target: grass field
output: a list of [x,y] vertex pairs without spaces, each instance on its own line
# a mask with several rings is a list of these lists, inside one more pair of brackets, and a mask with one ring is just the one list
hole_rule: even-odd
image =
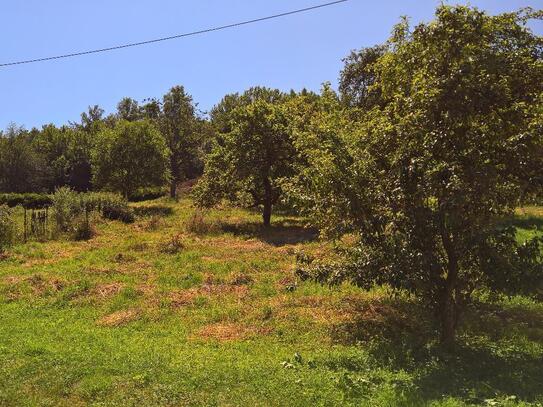
[[[190,230],[186,229],[194,211],[188,199],[177,203],[163,199],[134,205],[140,216],[132,226],[110,221],[97,224],[98,236],[87,242],[52,241],[17,245],[0,264],[0,406],[108,406],[261,405],[266,406],[365,405],[370,406],[423,405],[447,406],[476,405],[543,405],[543,304],[522,297],[496,298],[481,293],[477,306],[469,311],[460,333],[458,349],[453,353],[444,352],[435,342],[435,328],[428,313],[409,297],[388,298],[385,287],[365,292],[348,285],[333,289],[294,279],[295,254],[302,251],[319,256],[330,252],[330,244],[318,240],[315,232],[305,227],[301,219],[277,216],[270,231],[259,228],[260,214],[228,207],[210,212],[205,223],[192,220]],[[535,207],[520,209],[515,220],[521,240],[543,229],[543,210]]]

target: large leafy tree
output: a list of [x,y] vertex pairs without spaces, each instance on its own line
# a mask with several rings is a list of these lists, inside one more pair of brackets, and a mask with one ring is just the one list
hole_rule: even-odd
[[69,137],[69,129],[60,129],[51,124],[43,127],[41,131],[35,129],[31,132],[33,136],[32,143],[36,151],[44,160],[48,164],[42,169],[44,185],[47,190],[51,191],[60,186],[66,185],[68,181],[69,163],[68,153]]
[[274,104],[275,103],[279,103],[285,100],[286,95],[278,89],[257,86],[250,88],[241,94],[239,93],[228,94],[215,106],[210,111],[211,122],[219,134],[224,134],[229,133],[232,129],[232,114],[236,108],[243,106],[247,106],[258,100]]
[[93,105],[88,107],[87,112],[81,113],[81,126],[85,131],[90,132],[96,132],[103,120],[104,110],[97,105]]
[[[170,150],[170,164],[169,166],[171,175],[170,192],[170,196],[174,199],[177,195],[177,186],[179,182],[188,179],[193,178],[200,174],[202,169],[198,157],[197,149],[199,141],[198,132],[198,122],[195,105],[191,96],[187,94],[183,86],[174,86],[168,93],[164,95],[162,103],[162,111],[159,117],[160,128],[165,138]],[[146,105],[146,112],[150,115],[157,113],[156,109],[157,105],[156,101]]]
[[111,129],[103,129],[98,135],[98,139],[95,144],[92,156],[93,182],[97,187],[122,192],[127,199],[139,188],[162,186],[169,181],[169,170],[168,166],[170,152],[162,136],[155,126],[147,121],[132,122],[120,121]]
[[139,120],[142,116],[142,112],[140,107],[137,101],[129,97],[125,97],[117,104],[117,115],[121,120],[134,121]]
[[45,126],[40,130],[34,129],[30,132],[32,145],[44,163],[41,169],[43,187],[50,192],[61,186],[67,185],[78,191],[85,191],[91,189],[91,179],[90,156],[92,138],[90,134],[77,126],[70,127],[66,126],[58,127],[51,124]]
[[348,57],[344,59],[345,66],[340,75],[339,88],[342,100],[346,105],[369,109],[383,102],[382,101],[379,88],[375,86],[376,78],[375,64],[386,51],[386,46],[382,45],[372,46],[357,51],[353,51]]
[[282,181],[293,174],[296,154],[289,131],[287,118],[282,105],[257,98],[252,102],[241,104],[228,113],[229,120],[226,125],[230,132],[221,134],[207,160],[204,174],[197,188],[197,202],[204,207],[214,205],[224,198],[228,198],[233,201],[243,201],[262,208],[263,224],[270,225],[273,204],[277,203],[282,193]]
[[22,128],[12,124],[7,129],[4,134],[0,133],[0,190],[6,192],[14,192],[18,193],[31,192],[41,189],[42,183],[42,175],[40,169],[44,164],[41,160],[39,155],[31,143],[31,138],[28,132]]
[[356,232],[360,241],[341,265],[321,265],[299,271],[303,275],[334,282],[348,279],[362,287],[383,284],[413,293],[434,309],[441,323],[441,341],[453,343],[460,316],[475,289],[484,288],[509,292],[541,288],[543,276],[540,239],[518,244],[514,229],[503,224],[503,219],[512,213],[526,185],[539,189],[543,143],[541,108],[543,85],[543,40],[528,29],[527,21],[536,15],[527,10],[494,16],[472,8],[440,6],[433,22],[410,28],[405,21],[396,27],[384,53],[372,65],[373,83],[367,90],[378,93],[382,101],[368,111],[344,110],[340,105],[315,116],[297,138],[310,165],[303,175],[305,199],[323,228],[332,233]]

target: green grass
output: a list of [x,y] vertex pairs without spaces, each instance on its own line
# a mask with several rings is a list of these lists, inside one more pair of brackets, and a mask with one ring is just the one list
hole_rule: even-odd
[[[207,234],[190,234],[185,227],[194,210],[187,199],[176,204],[166,199],[134,204],[140,216],[134,225],[106,221],[97,225],[98,235],[88,242],[51,241],[43,243],[31,242],[14,247],[0,265],[0,406],[51,406],[108,405],[141,406],[224,405],[308,406],[321,405],[388,406],[543,405],[543,304],[524,298],[480,298],[480,304],[469,312],[459,335],[459,346],[455,353],[446,353],[435,343],[435,328],[429,314],[410,298],[389,299],[383,287],[366,293],[348,285],[332,289],[308,282],[297,282],[292,272],[298,250],[323,255],[331,249],[298,219],[277,215],[270,231],[259,228],[260,214],[233,208],[217,209],[206,214]],[[520,240],[541,232],[542,208],[528,208],[516,217]],[[183,243],[177,250],[163,250],[176,238]]]

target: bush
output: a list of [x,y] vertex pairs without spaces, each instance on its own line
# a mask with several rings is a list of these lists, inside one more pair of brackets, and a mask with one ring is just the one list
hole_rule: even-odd
[[101,213],[103,217],[112,220],[117,220],[121,221],[125,223],[133,223],[135,219],[134,211],[129,207],[127,201],[119,195],[113,194],[97,193],[93,195],[100,195],[99,200],[100,203],[98,209]]
[[52,198],[54,210],[54,217],[57,229],[61,232],[66,232],[71,228],[74,217],[84,212],[83,202],[80,198],[78,193],[67,187],[62,187],[56,190]]
[[12,193],[7,193],[3,194],[0,194],[0,205],[6,205],[11,208],[18,206],[21,206],[27,209],[43,209],[49,207],[53,204],[52,198],[50,195],[33,193],[20,194]]
[[15,235],[16,229],[15,224],[12,218],[12,212],[10,208],[3,204],[0,208],[0,254],[2,254],[13,242]]
[[75,224],[73,230],[73,239],[78,241],[89,240],[96,235],[96,230],[93,224],[92,215],[86,214],[81,216],[81,215],[76,218],[74,222]]
[[125,223],[130,223],[134,222],[135,218],[134,214],[127,201],[118,194],[100,192],[78,193],[66,187],[58,188],[53,197],[53,204],[55,211],[55,218],[57,226],[61,231],[65,232],[69,230],[73,221],[76,216],[95,211],[99,213],[105,218],[112,220],[119,220]]
[[129,201],[134,202],[139,202],[143,201],[152,200],[162,197],[168,194],[168,191],[162,187],[150,188],[144,188],[140,189],[135,192],[129,197]]

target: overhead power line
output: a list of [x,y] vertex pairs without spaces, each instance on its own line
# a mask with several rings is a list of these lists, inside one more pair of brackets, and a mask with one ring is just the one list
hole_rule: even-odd
[[331,6],[349,1],[350,0],[338,0],[330,2],[296,10],[254,19],[239,22],[226,25],[209,28],[201,30],[164,37],[143,41],[125,44],[103,48],[83,51],[60,55],[40,58],[16,61],[4,63],[0,63],[0,67],[4,67],[48,61],[99,53],[134,47],[161,42],[209,33],[256,23],[310,11]]

